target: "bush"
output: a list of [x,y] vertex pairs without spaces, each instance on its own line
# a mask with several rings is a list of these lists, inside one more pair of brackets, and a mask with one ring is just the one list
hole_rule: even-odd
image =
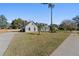
[[24,27],[19,31],[21,32],[25,32],[25,28]]
[[57,32],[58,30],[58,28],[54,27],[52,29],[53,33]]

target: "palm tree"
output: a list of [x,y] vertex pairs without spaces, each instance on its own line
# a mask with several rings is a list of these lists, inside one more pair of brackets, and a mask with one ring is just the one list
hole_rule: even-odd
[[48,9],[49,7],[51,11],[50,10],[51,17],[51,21],[50,28],[51,34],[53,32],[52,29],[53,31],[52,26],[52,8],[54,8],[55,4],[49,3],[44,3],[42,4],[47,4],[48,5]]

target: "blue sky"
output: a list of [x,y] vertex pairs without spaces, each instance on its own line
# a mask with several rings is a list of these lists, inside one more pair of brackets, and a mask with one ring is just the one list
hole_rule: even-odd
[[[21,18],[28,21],[40,22],[50,24],[50,10],[47,6],[47,5],[37,4],[31,3],[33,4],[29,3],[31,4],[27,3],[23,4],[25,3],[15,3],[17,4],[13,3],[15,4],[9,3],[10,4],[3,3],[5,4],[1,3],[3,4],[0,3],[0,14],[2,14],[6,16],[8,20],[8,22],[10,22],[16,18]],[[53,10],[53,23],[56,24],[60,24],[63,20],[67,19],[71,19],[77,15],[79,15],[79,4],[74,4],[62,3],[64,4],[61,3],[59,4],[55,4],[55,6]]]

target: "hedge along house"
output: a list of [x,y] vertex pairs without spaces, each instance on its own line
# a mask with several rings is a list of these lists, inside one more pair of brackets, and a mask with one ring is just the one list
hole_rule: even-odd
[[28,23],[24,28],[26,33],[27,32],[38,32],[38,28],[35,24],[34,22],[28,22]]
[[44,24],[44,25],[41,29],[42,32],[46,32],[50,31],[50,27],[46,24]]

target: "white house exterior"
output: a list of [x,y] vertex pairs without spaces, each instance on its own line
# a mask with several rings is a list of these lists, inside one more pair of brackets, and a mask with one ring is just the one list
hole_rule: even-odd
[[34,22],[29,22],[25,27],[25,32],[38,32],[38,28],[35,24]]
[[46,32],[50,30],[50,27],[48,25],[44,25],[41,29],[41,31]]

